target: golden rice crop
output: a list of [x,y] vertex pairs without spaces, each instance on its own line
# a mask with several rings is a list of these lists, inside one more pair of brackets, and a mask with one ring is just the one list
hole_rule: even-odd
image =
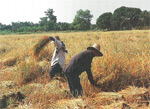
[[[87,47],[91,46],[95,43],[100,44],[101,48],[101,52],[103,53],[103,57],[98,57],[94,58],[91,65],[94,79],[98,83],[103,86],[100,88],[96,88],[91,85],[85,72],[81,74],[80,79],[81,77],[81,84],[83,88],[83,96],[90,97],[94,97],[98,93],[103,90],[104,91],[119,91],[131,85],[138,87],[144,87],[149,88],[150,72],[150,30],[133,30],[131,31],[121,31],[99,32],[82,32],[60,33],[53,33],[21,35],[8,35],[0,36],[1,45],[2,45],[1,49],[4,50],[0,55],[0,63],[9,58],[18,57],[15,63],[16,66],[12,66],[18,68],[17,72],[18,76],[14,79],[18,80],[22,84],[27,83],[29,79],[31,83],[34,82],[41,84],[47,85],[49,82],[48,74],[50,69],[50,64],[54,47],[50,42],[48,45],[41,50],[41,52],[35,49],[34,50],[39,56],[39,63],[34,63],[32,56],[29,54],[30,48],[37,44],[40,39],[44,36],[60,36],[61,40],[65,43],[69,54],[66,54],[66,65],[72,57],[81,52],[87,49]],[[50,100],[55,100],[62,99],[66,97],[59,97],[53,94],[49,95],[44,92],[40,91],[40,92],[29,94],[27,95],[31,95],[27,100],[32,102],[34,104],[38,103],[39,99],[42,103],[43,101],[42,105],[46,104],[46,106],[50,106],[52,102],[47,101]],[[36,76],[44,71],[46,72],[44,76]],[[26,61],[30,56],[31,63]],[[44,70],[39,70],[42,68],[38,66],[43,66]],[[4,77],[3,80],[8,80],[9,78]],[[4,68],[2,63],[0,68]],[[3,76],[2,73],[0,76]],[[95,100],[94,102],[98,103]],[[21,77],[24,76],[24,78]],[[8,67],[10,66],[5,66]]]

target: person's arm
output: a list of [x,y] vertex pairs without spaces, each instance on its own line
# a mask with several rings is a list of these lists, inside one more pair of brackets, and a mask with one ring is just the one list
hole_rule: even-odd
[[51,36],[50,35],[49,40],[54,41],[55,47],[58,48],[58,49],[62,47],[62,43],[55,38]]
[[97,87],[99,87],[99,85],[94,81],[93,76],[91,70],[91,68],[90,68],[85,72],[87,72],[88,78],[91,84]]

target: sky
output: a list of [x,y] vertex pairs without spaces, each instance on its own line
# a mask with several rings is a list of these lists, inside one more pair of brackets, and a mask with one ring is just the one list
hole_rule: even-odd
[[91,23],[94,24],[96,23],[96,19],[102,14],[106,12],[114,12],[114,10],[122,6],[130,7],[139,8],[143,11],[144,10],[150,11],[150,0],[1,0],[0,3],[0,23],[5,24],[11,24],[11,22],[23,22],[27,21],[35,23],[37,23],[39,22],[41,17],[45,17],[45,13],[44,12],[49,8],[54,10],[54,15],[57,16],[57,22],[65,22],[72,23],[77,11],[80,9],[85,10],[87,9],[90,10],[90,11],[93,16]]

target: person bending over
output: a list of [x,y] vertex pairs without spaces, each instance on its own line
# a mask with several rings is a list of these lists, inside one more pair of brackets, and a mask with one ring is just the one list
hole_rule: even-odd
[[99,57],[104,55],[100,52],[100,46],[99,44],[95,44],[91,47],[88,47],[87,50],[84,51],[80,53],[73,57],[70,61],[66,66],[64,70],[64,74],[66,75],[68,82],[71,93],[74,97],[78,97],[80,94],[82,97],[82,87],[80,83],[80,79],[79,76],[82,72],[86,71],[86,72],[88,76],[88,78],[91,84],[97,87],[99,87],[101,86],[97,84],[93,79],[92,73],[91,71],[91,67],[92,59],[97,56]]

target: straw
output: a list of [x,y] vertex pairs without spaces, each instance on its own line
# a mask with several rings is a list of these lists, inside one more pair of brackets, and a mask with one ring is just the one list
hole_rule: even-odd
[[32,54],[35,58],[39,58],[38,57],[42,49],[47,45],[50,40],[48,36],[45,36],[41,38],[36,45],[34,45],[32,49],[31,49],[33,53]]

